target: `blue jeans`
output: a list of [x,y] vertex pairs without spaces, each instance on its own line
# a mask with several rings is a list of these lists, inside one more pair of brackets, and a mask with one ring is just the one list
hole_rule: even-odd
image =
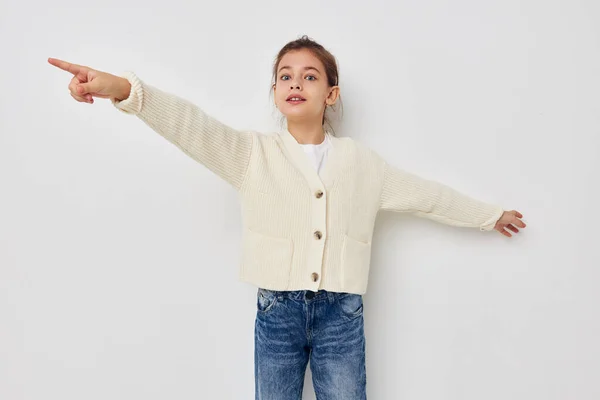
[[321,290],[314,292],[306,290],[292,291],[275,291],[259,288],[257,294],[257,309],[255,325],[255,400],[301,400],[306,369],[309,359],[313,385],[317,400],[366,400],[366,390],[365,343],[362,296],[357,294],[332,292]]

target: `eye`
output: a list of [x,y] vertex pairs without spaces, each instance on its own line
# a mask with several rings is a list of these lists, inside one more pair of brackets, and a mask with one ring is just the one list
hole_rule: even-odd
[[316,80],[316,77],[312,75],[310,75],[306,76],[314,79],[310,79],[312,80]]
[[286,77],[290,77],[287,75],[283,75],[279,78],[282,80],[286,80],[282,78]]

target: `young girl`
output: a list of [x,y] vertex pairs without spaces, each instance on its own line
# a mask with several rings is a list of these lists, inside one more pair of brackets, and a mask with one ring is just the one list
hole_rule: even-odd
[[305,36],[288,43],[281,49],[274,62],[272,87],[276,106],[285,118],[286,127],[272,134],[235,130],[213,118],[190,102],[146,84],[131,71],[120,77],[86,67],[50,58],[49,63],[74,75],[68,86],[74,100],[93,104],[94,97],[107,98],[121,111],[137,116],[155,131],[234,187],[241,197],[243,224],[242,258],[239,268],[239,279],[257,286],[255,333],[255,399],[297,400],[301,398],[306,367],[309,360],[317,399],[366,399],[365,345],[362,296],[367,288],[374,223],[379,210],[407,212],[453,226],[478,228],[483,231],[496,230],[507,237],[525,226],[520,213],[476,200],[434,181],[427,180],[393,166],[372,150],[348,137],[336,137],[325,125],[326,110],[338,101],[340,94],[337,65],[334,57],[318,43]]

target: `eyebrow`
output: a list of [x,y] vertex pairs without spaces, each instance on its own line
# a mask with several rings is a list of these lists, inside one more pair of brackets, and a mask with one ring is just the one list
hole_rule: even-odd
[[[314,70],[318,73],[320,74],[320,71],[316,68],[312,66],[307,66],[302,69],[307,70]],[[286,69],[291,69],[291,67],[289,66],[283,66],[281,67],[280,67],[278,72],[281,72],[281,70]]]

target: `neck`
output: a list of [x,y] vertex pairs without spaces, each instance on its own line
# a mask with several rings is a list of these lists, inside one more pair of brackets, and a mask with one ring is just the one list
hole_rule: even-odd
[[325,132],[323,127],[320,122],[314,123],[298,121],[289,121],[288,119],[287,128],[288,130],[296,140],[300,144],[319,144],[323,142],[325,138]]

